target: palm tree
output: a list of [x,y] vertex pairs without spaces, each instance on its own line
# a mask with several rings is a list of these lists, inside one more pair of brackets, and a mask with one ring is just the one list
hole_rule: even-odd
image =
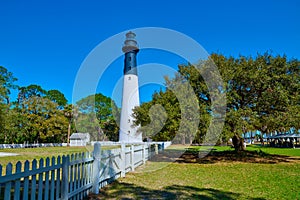
[[65,106],[64,110],[64,114],[68,119],[69,124],[68,125],[67,143],[67,146],[70,146],[70,140],[71,126],[73,118],[77,118],[78,114],[78,110],[71,104],[67,104],[69,105]]

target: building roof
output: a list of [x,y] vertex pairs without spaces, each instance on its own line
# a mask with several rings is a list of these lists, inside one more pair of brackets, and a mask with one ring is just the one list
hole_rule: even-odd
[[275,135],[267,137],[268,138],[272,139],[277,138],[300,138],[300,134],[277,134],[279,135]]
[[84,140],[89,139],[89,133],[73,133],[70,137],[70,139],[79,139]]

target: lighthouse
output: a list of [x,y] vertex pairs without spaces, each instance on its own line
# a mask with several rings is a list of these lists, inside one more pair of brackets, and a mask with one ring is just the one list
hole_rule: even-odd
[[132,115],[134,108],[140,105],[139,96],[139,91],[137,69],[137,61],[136,57],[139,50],[137,43],[135,39],[136,34],[130,31],[126,35],[126,39],[123,46],[122,51],[125,53],[124,64],[123,89],[122,94],[122,104],[120,122],[119,142],[142,142],[142,133],[137,132],[138,127],[133,127],[133,121],[134,119]]

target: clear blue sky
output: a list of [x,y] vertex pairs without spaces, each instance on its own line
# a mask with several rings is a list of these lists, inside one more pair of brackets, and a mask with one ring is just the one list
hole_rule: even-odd
[[[57,89],[64,93],[68,100],[71,101],[74,81],[78,70],[81,64],[90,51],[102,41],[122,31],[142,27],[162,27],[176,30],[190,36],[202,45],[209,53],[216,52],[236,56],[240,54],[247,56],[255,56],[257,52],[263,53],[270,50],[275,54],[285,54],[290,58],[300,58],[300,1],[294,0],[254,0],[242,1],[238,0],[202,1],[198,0],[190,1],[163,0],[140,1],[131,0],[127,1],[46,1],[18,1],[0,1],[0,65],[5,67],[18,78],[17,85],[26,86],[30,84],[37,84],[48,90]],[[122,57],[111,66],[97,89],[104,94],[110,97],[116,82],[122,74],[123,66]],[[156,62],[171,65],[175,68],[180,59],[172,59],[169,55],[151,57],[154,53],[140,52],[138,63]],[[146,86],[141,93],[142,102],[149,100],[153,91],[151,87]]]

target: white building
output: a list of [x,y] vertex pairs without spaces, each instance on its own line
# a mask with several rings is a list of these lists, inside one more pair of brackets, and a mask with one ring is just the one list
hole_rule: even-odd
[[89,142],[90,144],[90,134],[88,133],[73,133],[70,137],[70,146],[86,146]]

